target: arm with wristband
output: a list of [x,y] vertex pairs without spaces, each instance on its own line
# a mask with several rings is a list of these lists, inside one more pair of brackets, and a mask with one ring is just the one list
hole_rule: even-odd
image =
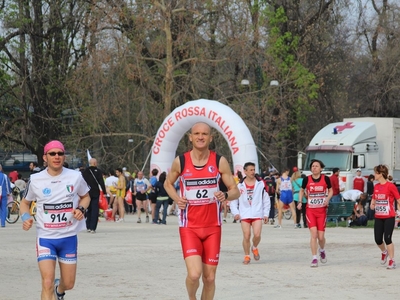
[[20,212],[21,218],[23,222],[23,228],[26,232],[27,231],[32,227],[33,223],[33,219],[29,212],[31,210],[29,210],[31,202],[26,200],[27,199],[22,199],[20,205]]

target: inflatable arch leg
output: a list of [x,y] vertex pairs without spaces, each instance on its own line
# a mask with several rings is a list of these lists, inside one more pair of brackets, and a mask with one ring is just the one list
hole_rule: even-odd
[[202,122],[206,123],[220,132],[225,139],[229,146],[232,154],[234,172],[243,171],[243,165],[247,162],[253,162],[256,166],[256,170],[259,170],[258,163],[257,149],[251,134],[248,128],[238,114],[237,114],[229,107],[217,101],[202,99],[190,101],[178,107],[165,118],[156,135],[152,148],[152,152],[150,165],[150,169],[157,169],[161,172],[166,171],[168,172],[176,155],[176,150],[180,141],[183,136],[195,123]]

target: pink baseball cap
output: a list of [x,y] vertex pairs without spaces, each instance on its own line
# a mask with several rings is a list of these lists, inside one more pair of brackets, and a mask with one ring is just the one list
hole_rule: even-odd
[[44,154],[48,154],[47,153],[50,149],[57,148],[63,150],[61,151],[65,151],[64,145],[59,141],[58,140],[54,140],[49,142],[44,146]]

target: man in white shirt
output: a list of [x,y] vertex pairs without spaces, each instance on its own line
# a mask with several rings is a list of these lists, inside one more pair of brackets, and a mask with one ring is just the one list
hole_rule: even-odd
[[344,201],[351,201],[355,202],[360,199],[361,200],[363,201],[366,200],[368,195],[367,194],[355,189],[351,189],[353,190],[348,190],[342,193],[342,198],[343,196]]
[[136,199],[138,218],[137,223],[141,223],[141,208],[143,207],[145,211],[146,215],[146,223],[149,223],[149,212],[147,192],[151,190],[152,186],[147,178],[144,177],[143,171],[139,171],[137,174],[138,176],[134,181],[133,195],[134,195]]
[[20,198],[22,199],[24,193],[26,188],[26,183],[22,178],[22,174],[19,173],[18,175],[18,179],[14,182],[15,186],[19,189],[20,193]]
[[[29,213],[30,203],[35,200],[37,204],[36,221],[36,228],[37,236],[36,249],[38,264],[42,280],[42,286],[41,299],[51,299],[64,300],[65,291],[73,288],[75,281],[77,265],[77,233],[86,229],[84,216],[90,201],[88,186],[80,172],[62,167],[65,160],[65,152],[64,145],[58,141],[51,141],[45,145],[43,159],[49,166],[41,172],[31,175],[25,196],[20,205],[21,218],[23,222],[23,229],[27,231],[32,227],[33,221]],[[57,259],[60,267],[60,279],[54,280]]]

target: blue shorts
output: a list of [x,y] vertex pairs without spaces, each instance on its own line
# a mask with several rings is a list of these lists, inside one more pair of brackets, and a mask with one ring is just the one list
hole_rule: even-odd
[[283,190],[285,191],[281,191],[280,197],[280,201],[281,201],[286,205],[288,205],[293,202],[293,195],[291,190]]
[[67,264],[76,264],[77,260],[77,235],[69,237],[57,239],[37,238],[36,249],[38,262],[45,260],[52,260],[56,261],[58,257],[59,262]]

